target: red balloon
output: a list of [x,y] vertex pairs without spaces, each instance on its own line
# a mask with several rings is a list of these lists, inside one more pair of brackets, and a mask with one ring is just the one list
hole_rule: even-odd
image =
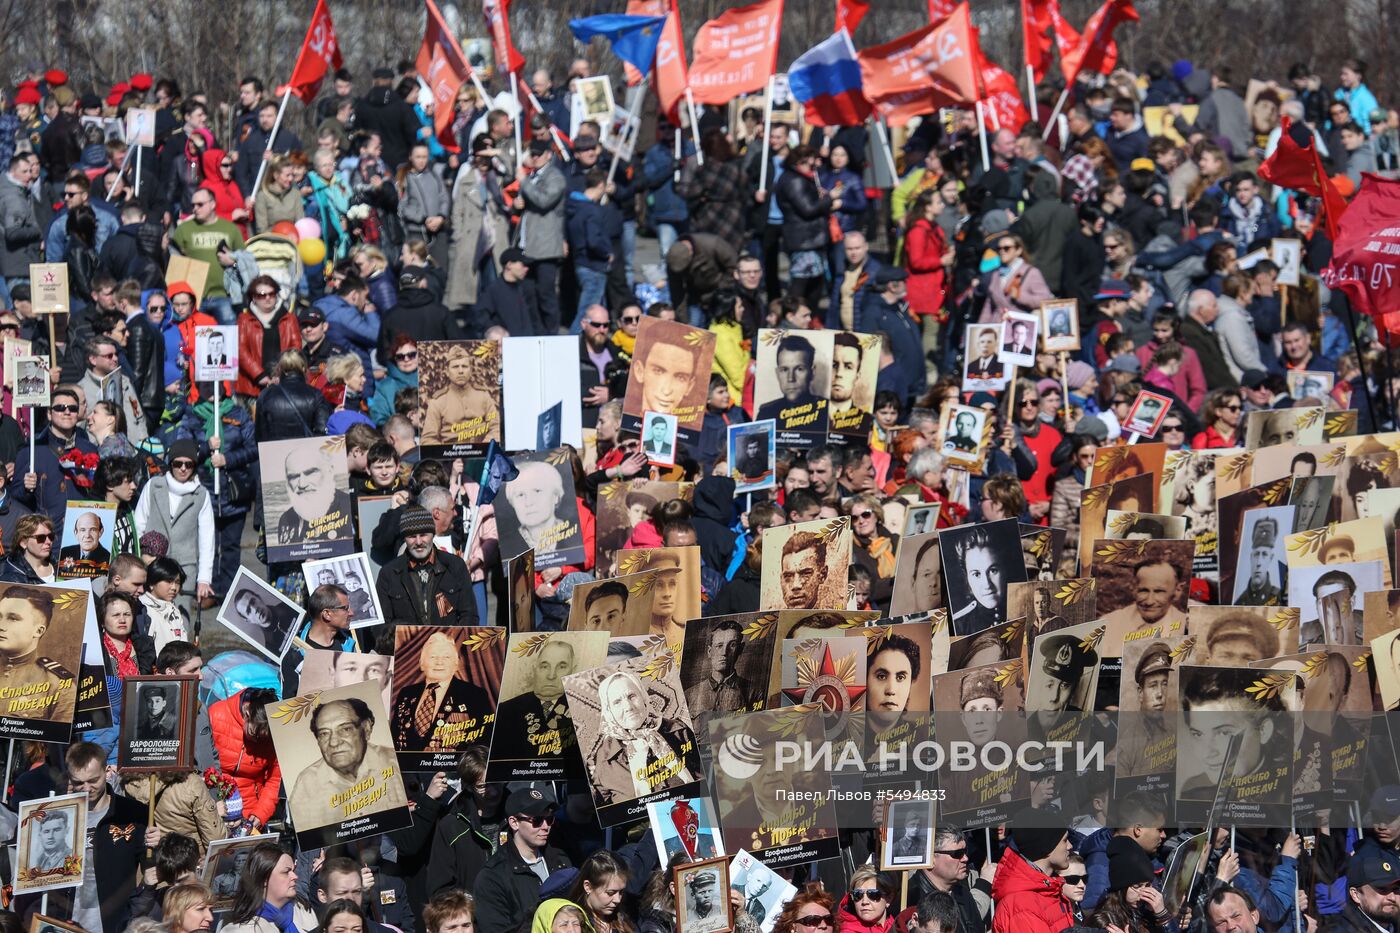
[[298,243],[300,239],[300,235],[297,230],[294,223],[290,221],[280,221],[272,226],[271,232],[289,239],[294,243]]

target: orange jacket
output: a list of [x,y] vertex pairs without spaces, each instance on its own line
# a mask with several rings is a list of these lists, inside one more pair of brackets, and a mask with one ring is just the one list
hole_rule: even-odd
[[209,718],[213,740],[219,759],[220,770],[236,782],[243,804],[243,815],[255,817],[261,825],[266,825],[276,808],[281,784],[280,766],[270,740],[264,754],[246,748],[243,717],[240,706],[242,691],[209,706]]

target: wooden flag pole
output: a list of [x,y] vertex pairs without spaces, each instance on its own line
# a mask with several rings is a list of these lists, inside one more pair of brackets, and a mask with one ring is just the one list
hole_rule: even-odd
[[697,112],[691,88],[687,83],[685,91],[690,124],[698,166],[703,166],[704,160],[698,128]]
[[769,139],[771,134],[772,118],[772,99],[775,92],[775,76],[770,76],[768,80],[765,97],[764,110],[763,137],[762,142],[759,190],[766,193],[769,153]]
[[521,122],[522,110],[519,95],[519,76],[517,72],[511,72],[511,83],[512,95],[516,106],[513,120],[514,128],[514,137],[516,152],[516,170],[517,176],[523,166],[523,147]]
[[[255,198],[265,173],[269,160],[268,156],[272,151],[291,96],[291,87],[289,84],[281,100],[274,125],[269,136],[256,176],[252,191],[244,196],[251,198]],[[138,162],[138,186],[139,184],[139,160]]]

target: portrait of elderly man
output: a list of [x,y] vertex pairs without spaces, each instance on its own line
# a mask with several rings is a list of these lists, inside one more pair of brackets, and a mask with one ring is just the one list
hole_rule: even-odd
[[[301,445],[288,454],[284,462],[284,473],[290,506],[280,517],[277,527],[277,542],[284,545],[316,540],[332,540],[349,537],[352,533],[348,517],[352,514],[350,494],[336,488],[334,469],[330,455],[318,445]],[[345,521],[334,520],[322,522],[329,515]]]
[[1163,634],[1169,633],[1175,624],[1177,631],[1184,630],[1187,614],[1175,605],[1185,589],[1186,581],[1177,565],[1169,560],[1149,558],[1138,563],[1134,569],[1131,591],[1133,601],[1103,616],[1103,621],[1108,624],[1108,643],[1115,645],[1126,635],[1138,630],[1160,626]]
[[[338,822],[346,818],[345,806],[353,804],[356,797],[367,796],[382,790],[383,794],[372,806],[357,815],[408,805],[393,746],[374,745],[370,740],[376,720],[368,704],[355,696],[318,703],[309,718],[309,728],[319,750],[319,758],[298,775],[288,801],[291,812],[304,830]],[[358,786],[356,793],[348,798],[341,797]],[[342,805],[335,805],[336,799],[342,799]]]
[[617,803],[694,782],[700,774],[694,733],[690,726],[679,720],[664,718],[659,708],[660,700],[653,698],[638,675],[626,669],[612,671],[598,683],[597,694],[600,705],[598,735],[585,757],[591,775],[596,798],[599,803]]
[[504,495],[516,522],[512,523],[501,512],[497,512],[498,522],[505,526],[501,530],[501,554],[519,554],[533,547],[537,559],[558,549],[563,540],[563,531],[570,525],[570,512],[565,510],[565,485],[558,469],[544,461],[531,461],[519,464],[517,477],[505,483]]
[[816,351],[812,343],[806,338],[791,334],[782,338],[776,350],[776,375],[780,396],[765,402],[759,406],[755,421],[775,420],[778,431],[797,430],[823,433],[827,428],[826,401],[815,394],[812,389]]
[[0,714],[19,718],[70,722],[74,715],[76,691],[74,674],[57,661],[40,654],[43,637],[52,624],[55,609],[53,595],[48,591],[33,586],[13,585],[0,592],[0,698]]
[[449,445],[484,439],[491,423],[499,423],[498,404],[494,393],[478,386],[472,385],[473,361],[469,347],[455,343],[447,351],[445,361],[448,384],[430,397],[425,407],[421,443],[427,445]]
[[455,748],[458,743],[443,735],[455,723],[474,722],[481,726],[494,707],[493,699],[483,688],[460,677],[460,654],[457,642],[446,632],[438,631],[430,635],[424,643],[419,654],[419,664],[424,680],[400,693],[394,705],[391,720],[395,747],[401,751],[443,751]]
[[62,548],[60,552],[60,564],[67,564],[79,561],[90,562],[97,565],[107,565],[110,561],[110,551],[101,545],[100,539],[105,529],[100,515],[90,511],[79,514],[74,524],[74,535],[76,543]]
[[563,678],[575,672],[577,661],[574,646],[561,638],[551,638],[532,658],[527,671],[527,692],[501,702],[498,707],[491,751],[492,760],[521,760],[556,754],[549,750],[555,748],[567,749],[576,743],[574,727],[564,695]]

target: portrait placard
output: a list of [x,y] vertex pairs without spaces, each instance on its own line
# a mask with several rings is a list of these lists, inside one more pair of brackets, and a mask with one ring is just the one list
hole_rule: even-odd
[[1026,575],[1020,540],[1019,523],[1014,518],[944,529],[938,534],[953,634],[957,636],[972,635],[1008,619],[1007,587],[1010,583],[1025,582]]
[[1323,431],[1325,411],[1320,405],[1300,408],[1291,408],[1251,411],[1246,413],[1244,445],[1249,450],[1279,445],[1292,446],[1322,445],[1324,438]]
[[981,473],[990,445],[994,421],[983,409],[955,404],[944,406],[940,421],[938,434],[940,450],[948,462],[965,468],[974,473]]
[[848,600],[848,575],[851,551],[852,530],[849,518],[841,517],[830,520],[822,520],[765,528],[762,533],[764,559],[761,566],[760,609],[792,609],[797,610],[844,609]]
[[239,350],[238,328],[233,325],[211,325],[195,327],[195,347],[194,352],[195,378],[198,382],[231,380],[238,378],[239,364],[238,358]]
[[65,743],[70,740],[78,690],[75,672],[80,670],[83,637],[91,592],[59,586],[0,583],[0,618],[8,619],[9,635],[0,652],[0,738]]
[[419,626],[399,625],[394,632],[395,647],[391,722],[393,741],[401,764],[407,771],[430,772],[453,769],[462,749],[471,743],[489,747],[505,658],[507,631],[500,627]]
[[155,128],[157,113],[157,107],[132,107],[127,110],[125,119],[124,132],[124,139],[128,146],[136,146],[149,148],[155,146]]
[[722,856],[713,859],[677,865],[673,871],[677,916],[676,933],[729,933],[734,927],[733,911],[729,896],[728,859]]
[[240,567],[216,617],[218,621],[260,653],[279,663],[288,649],[304,614],[302,607],[268,584],[246,567]]
[[1299,609],[1299,645],[1303,650],[1317,645],[1359,645],[1364,631],[1364,606],[1366,593],[1384,591],[1384,560],[1367,561],[1292,568],[1289,575],[1288,606]]
[[461,457],[480,457],[492,441],[502,441],[501,394],[502,348],[499,342],[490,340],[464,341],[424,341],[419,343],[419,395],[423,418],[420,443],[423,456],[448,461]]
[[62,528],[57,577],[63,579],[105,577],[108,573],[117,517],[117,504],[112,501],[69,501]]
[[576,584],[570,599],[570,610],[566,630],[571,631],[603,631],[614,637],[649,635],[652,630],[652,608],[656,595],[661,571],[644,571]]
[[[644,411],[654,411],[677,416],[681,432],[698,432],[702,426],[709,379],[717,340],[714,333],[677,322],[644,315],[639,323],[627,388],[623,401],[624,428],[637,427]],[[694,439],[683,434],[682,438],[688,442]]]
[[599,488],[595,518],[595,565],[603,576],[616,575],[617,561],[631,539],[635,529],[644,522],[650,521],[651,512],[658,504],[674,499],[693,500],[694,484],[686,482],[657,481],[639,478],[628,480],[616,480],[605,483]]
[[832,358],[834,334],[826,331],[761,329],[758,336],[754,390],[755,421],[774,420],[778,446],[805,449],[825,444],[830,424],[828,407],[832,376]]
[[316,693],[308,693],[267,705],[268,722],[283,778],[298,845],[307,850],[369,837],[410,826],[413,821],[378,681],[370,681]]
[[307,647],[304,651],[299,678],[299,689],[305,693],[317,693],[335,688],[373,680],[380,681],[384,709],[392,709],[391,696],[394,659],[392,655]]
[[1170,637],[1186,632],[1188,587],[1196,542],[1189,540],[1134,540],[1114,541],[1102,540],[1093,542],[1090,575],[1097,580],[1096,606],[1099,618],[1107,627],[1099,652],[1102,656],[1119,658],[1126,641],[1141,637]]
[[267,841],[262,835],[254,835],[213,840],[209,842],[202,867],[201,878],[214,894],[214,900],[210,905],[215,911],[226,910],[232,906],[239,887],[239,879],[251,850]]
[[355,499],[356,511],[357,546],[368,556],[373,580],[377,580],[381,566],[374,558],[372,548],[372,535],[380,520],[393,506],[393,496],[371,496],[361,495]]
[[650,605],[649,634],[662,635],[678,654],[684,639],[686,622],[701,617],[701,557],[699,546],[678,546],[680,547],[630,549],[618,555],[618,573],[628,575],[648,571],[656,572],[655,580],[649,587],[649,593],[640,594]]
[[1275,606],[1284,604],[1287,591],[1287,580],[1290,561],[1287,544],[1294,521],[1294,510],[1292,505],[1250,509],[1243,514],[1238,541],[1233,542],[1235,553],[1233,560],[1222,561],[1220,575],[1221,591],[1230,593],[1229,603],[1245,606]]
[[582,565],[584,561],[584,546],[569,454],[564,448],[547,451],[533,451],[516,455],[514,461],[519,474],[504,484],[503,492],[494,502],[501,551],[502,555],[515,556],[529,549],[534,549],[536,570],[565,565]]
[[1295,399],[1313,398],[1326,403],[1330,397],[1336,377],[1334,373],[1314,371],[1289,370],[1285,375],[1290,395]]
[[762,933],[772,933],[784,905],[798,893],[795,886],[744,849],[739,849],[730,864],[730,890],[740,894],[744,901],[744,909],[759,926]]
[[889,614],[895,616],[932,610],[943,607],[943,595],[940,554],[937,531],[917,534],[906,534],[899,539]]
[[652,411],[644,411],[642,419],[642,449],[651,463],[667,466],[674,466],[678,455],[678,422],[675,415]]
[[934,800],[915,797],[907,799],[893,799],[886,801],[882,817],[883,833],[880,865],[881,871],[901,871],[932,867],[934,839]]
[[607,632],[544,632],[510,635],[486,775],[486,781],[578,779],[585,776],[575,728],[564,693],[563,680],[567,675],[599,667],[606,662],[609,638]]
[[576,92],[582,102],[584,119],[606,123],[610,121],[615,107],[615,103],[610,78],[605,75],[577,79]]
[[675,856],[683,854],[688,861],[707,859],[725,855],[724,842],[720,832],[713,802],[706,795],[689,798],[680,797],[673,799],[654,802],[647,805],[647,814],[653,840],[656,844],[659,864],[665,866]]
[[776,421],[770,420],[728,425],[726,439],[726,462],[736,485],[735,490],[736,495],[772,489],[776,487]]
[[194,734],[196,715],[200,706],[198,697],[199,675],[144,675],[124,677],[123,710],[118,758],[118,769],[130,773],[193,770],[195,761]]
[[560,432],[561,442],[581,448],[583,443],[581,378],[578,364],[579,338],[565,335],[545,337],[508,337],[502,342],[501,371],[512,373],[509,383],[504,389],[504,448],[515,451],[540,450],[536,444],[540,415],[559,404],[561,413]]
[[879,374],[880,338],[874,335],[845,331],[835,331],[832,338],[831,361],[827,411],[830,436],[836,443],[867,445],[874,423],[874,398]]
[[968,326],[965,333],[963,374],[961,388],[966,393],[982,391],[996,393],[1005,389],[1009,381],[1007,365],[999,357],[999,351],[1002,341],[1002,329],[1000,324],[981,325],[975,324]]
[[86,603],[78,682],[73,731],[78,732],[109,727],[113,721],[110,698],[107,688],[105,659],[106,655],[101,639],[96,610],[96,600],[91,595],[92,581],[87,579],[55,581],[55,588],[72,590],[84,594]]
[[1076,299],[1058,299],[1042,302],[1040,307],[1042,343],[1045,351],[1050,353],[1077,352],[1080,348],[1079,317]]
[[17,858],[13,888],[16,895],[30,894],[82,885],[85,870],[86,852],[87,797],[84,792],[67,795],[26,800],[19,803],[17,846]]
[[303,562],[303,574],[309,592],[322,585],[332,584],[341,586],[347,593],[350,609],[350,624],[353,629],[384,623],[385,619],[375,584],[377,577],[372,569],[367,553],[361,552],[346,556]]
[[63,313],[71,311],[69,291],[69,272],[67,264],[63,262],[55,263],[29,263],[29,274],[31,290],[31,304],[33,313],[37,315]]
[[697,722],[706,715],[756,711],[764,708],[777,631],[776,613],[747,613],[691,620],[687,625],[680,665],[680,675],[688,706]]
[[268,562],[294,562],[347,554],[355,550],[348,468],[344,435],[262,442],[258,444],[263,512],[266,523]]
[[1171,399],[1159,394],[1144,390],[1138,393],[1128,414],[1123,430],[1149,438],[1156,436],[1161,424],[1172,405]]
[[1003,319],[998,358],[1006,366],[1031,367],[1035,365],[1040,320],[1036,314],[1008,311]]
[[1276,283],[1281,286],[1296,287],[1300,284],[1301,256],[1302,241],[1297,239],[1281,238],[1270,239],[1270,258],[1278,268],[1278,273]]
[[36,356],[24,356],[13,359],[13,403],[15,407],[48,407],[51,403],[50,367],[48,358]]

